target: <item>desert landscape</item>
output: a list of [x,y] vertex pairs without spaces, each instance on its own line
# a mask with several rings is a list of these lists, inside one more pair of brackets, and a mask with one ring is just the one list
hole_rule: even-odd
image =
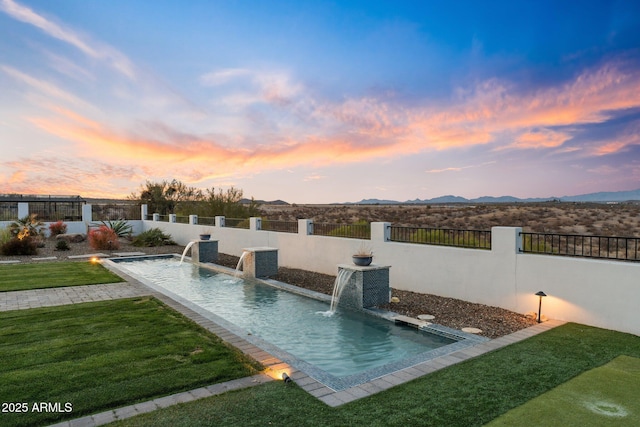
[[261,208],[263,219],[292,221],[298,219],[312,219],[317,223],[342,223],[371,222],[386,221],[394,225],[473,230],[489,230],[495,226],[513,226],[522,227],[525,232],[634,237],[640,236],[640,202],[605,203],[546,202],[541,203],[487,204],[468,205],[464,204],[439,205],[435,204],[425,205],[402,204],[394,205],[281,205],[263,204]]

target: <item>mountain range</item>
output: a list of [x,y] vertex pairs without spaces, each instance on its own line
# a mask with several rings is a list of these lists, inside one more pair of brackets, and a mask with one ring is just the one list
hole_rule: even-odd
[[516,202],[529,203],[554,201],[567,202],[615,202],[640,201],[640,189],[635,190],[612,192],[600,192],[571,196],[539,198],[519,198],[511,196],[499,196],[501,197],[486,196],[470,199],[458,196],[451,195],[447,195],[429,199],[417,199],[404,201],[373,199],[364,199],[358,202],[345,204],[433,204],[466,203],[514,203]]

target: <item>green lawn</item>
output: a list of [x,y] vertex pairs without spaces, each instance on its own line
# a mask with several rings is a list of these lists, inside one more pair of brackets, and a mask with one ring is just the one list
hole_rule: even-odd
[[569,427],[579,427],[591,425],[606,426],[623,426],[636,427],[640,425],[640,359],[622,355],[601,367],[592,369],[504,414],[491,422],[488,426],[492,427],[517,425],[520,419],[535,419],[538,425]]
[[[330,408],[296,386],[276,382],[158,411],[119,422],[117,426],[208,426],[213,425],[236,426],[385,426],[481,426],[502,414],[570,380],[583,372],[604,365],[621,354],[640,358],[640,337],[632,335],[575,324],[567,324],[524,341],[450,367],[369,397],[335,408]],[[532,414],[522,425],[541,425]]]
[[69,286],[97,284],[123,282],[121,278],[108,270],[99,263],[83,262],[50,262],[39,264],[20,264],[0,265],[0,291],[12,291]]
[[[186,390],[255,374],[260,367],[237,351],[222,343],[220,339],[152,297],[137,298],[5,312],[0,312],[0,402],[29,403],[29,413],[0,413],[0,425],[20,426],[49,424],[64,419],[75,418]],[[72,412],[67,414],[40,413],[31,411],[32,405],[39,402],[48,402],[72,405]]]

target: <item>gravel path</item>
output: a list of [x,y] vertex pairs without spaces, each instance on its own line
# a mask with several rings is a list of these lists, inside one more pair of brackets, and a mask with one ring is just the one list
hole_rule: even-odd
[[[457,329],[472,327],[483,330],[480,335],[490,338],[497,338],[536,324],[535,320],[528,318],[523,315],[499,308],[480,304],[476,304],[456,299],[392,289],[392,296],[399,298],[399,303],[391,303],[381,307],[413,318],[425,313],[435,316],[434,323]],[[273,279],[326,294],[331,295],[333,290],[335,276],[311,272],[303,270],[280,267],[277,274]],[[39,248],[36,256],[0,256],[0,261],[18,261],[22,263],[37,262],[34,258],[56,257],[47,261],[68,261],[70,256],[100,252],[109,255],[109,251],[97,251],[90,248],[87,242],[77,243],[70,243],[70,251],[59,251],[55,249],[55,241],[47,240],[44,248]],[[119,249],[112,252],[143,252],[147,254],[182,253],[184,247],[179,245],[155,247],[136,247],[123,240]],[[220,253],[219,264],[232,268],[236,267],[239,257]]]

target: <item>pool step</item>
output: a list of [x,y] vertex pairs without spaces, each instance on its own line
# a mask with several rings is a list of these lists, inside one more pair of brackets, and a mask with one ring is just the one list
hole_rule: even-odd
[[426,321],[406,316],[402,315],[392,317],[396,324],[399,324],[414,327],[418,329],[430,325],[431,323]]

